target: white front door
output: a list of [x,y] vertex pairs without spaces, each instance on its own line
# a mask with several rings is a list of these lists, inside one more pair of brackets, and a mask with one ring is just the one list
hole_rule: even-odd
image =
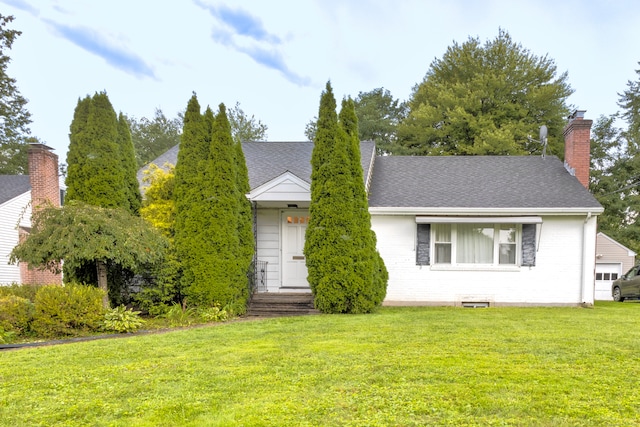
[[595,273],[596,271],[595,284],[595,300],[612,300],[611,287],[613,281],[620,277],[621,273],[621,264],[617,263],[596,263]]
[[282,272],[283,270],[282,285],[283,288],[309,288],[307,280],[307,271],[304,254],[305,233],[309,219],[309,211],[299,210],[293,211],[284,211],[282,214]]

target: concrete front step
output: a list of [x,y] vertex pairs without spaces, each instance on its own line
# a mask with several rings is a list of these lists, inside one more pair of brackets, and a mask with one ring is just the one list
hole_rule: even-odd
[[313,295],[309,293],[255,293],[247,310],[247,316],[252,317],[267,317],[290,316],[316,314],[321,313],[313,307]]

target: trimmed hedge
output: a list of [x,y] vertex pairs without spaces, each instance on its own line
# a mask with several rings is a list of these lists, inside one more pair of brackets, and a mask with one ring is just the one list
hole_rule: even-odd
[[8,295],[0,297],[0,329],[7,331],[15,332],[16,335],[23,335],[29,331],[31,321],[35,312],[34,303],[28,299],[15,295]]
[[35,297],[35,311],[31,328],[37,335],[45,338],[51,337],[77,336],[100,330],[104,313],[102,305],[103,291],[94,287],[76,284],[68,284],[64,286],[47,286],[40,288]]

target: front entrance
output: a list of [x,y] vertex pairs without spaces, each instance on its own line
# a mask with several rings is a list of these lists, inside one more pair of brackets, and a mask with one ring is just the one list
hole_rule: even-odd
[[282,216],[282,288],[308,290],[309,286],[307,279],[307,271],[304,253],[305,234],[309,219],[309,211],[299,210],[293,211],[283,211]]

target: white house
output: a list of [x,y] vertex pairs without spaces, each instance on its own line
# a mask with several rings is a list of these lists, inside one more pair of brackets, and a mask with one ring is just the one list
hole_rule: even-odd
[[61,199],[60,187],[58,173],[58,156],[52,152],[52,148],[42,144],[30,144],[29,151],[29,175],[0,175],[0,286],[15,283],[61,284],[61,275],[34,269],[30,271],[25,263],[16,264],[9,264],[9,256],[14,247],[18,244],[21,234],[28,233],[31,223],[31,212],[32,206],[37,206],[44,201],[59,206]]
[[[586,188],[588,181],[591,120],[584,120],[582,112],[575,112],[565,129],[565,165],[555,156],[430,156],[424,157],[376,156],[373,142],[361,142],[362,165],[368,191],[372,226],[377,236],[377,245],[390,274],[385,305],[591,305],[594,301],[594,279],[597,216],[604,210]],[[254,207],[257,259],[267,264],[258,292],[309,292],[303,249],[309,214],[312,142],[246,142],[243,147],[249,173],[251,190],[248,196]],[[153,162],[160,166],[167,162],[176,164],[178,146]]]
[[30,227],[30,215],[31,187],[28,175],[0,175],[0,285],[5,284],[18,283],[22,282],[19,266],[9,264],[9,256],[13,248],[18,244],[19,238],[19,227]]
[[613,300],[611,290],[612,282],[631,269],[635,264],[636,253],[600,231],[596,238],[596,256],[595,279],[595,300]]

